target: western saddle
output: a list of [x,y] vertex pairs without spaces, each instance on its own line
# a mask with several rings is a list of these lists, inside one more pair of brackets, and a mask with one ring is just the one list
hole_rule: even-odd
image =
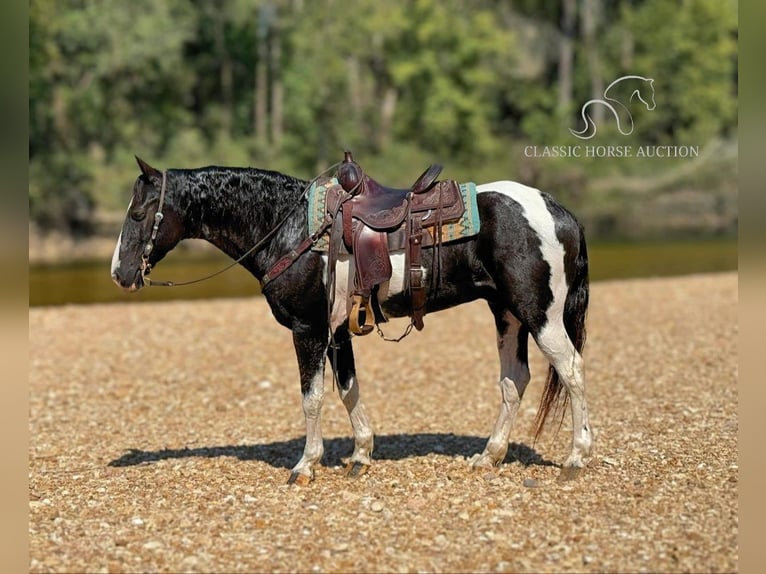
[[338,185],[328,189],[325,203],[326,219],[331,220],[328,267],[331,278],[328,282],[329,306],[331,310],[334,291],[334,267],[342,245],[354,258],[355,267],[352,305],[349,315],[349,327],[352,333],[362,335],[370,333],[378,322],[385,321],[377,300],[377,288],[392,277],[391,252],[405,250],[405,288],[411,295],[411,325],[422,331],[426,299],[426,288],[422,264],[422,247],[434,247],[434,255],[430,282],[433,288],[439,282],[442,224],[458,221],[466,210],[458,185],[454,180],[435,181],[443,167],[434,163],[407,189],[397,189],[384,186],[369,177],[354,160],[350,151],[346,151],[337,173]]

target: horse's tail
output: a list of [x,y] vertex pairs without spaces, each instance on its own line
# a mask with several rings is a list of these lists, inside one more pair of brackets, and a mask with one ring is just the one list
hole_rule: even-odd
[[[578,252],[574,262],[574,271],[573,280],[568,289],[564,307],[563,320],[566,331],[576,351],[581,354],[586,340],[586,317],[589,301],[589,278],[587,250],[584,231],[582,225],[578,224],[580,238]],[[541,404],[535,419],[535,441],[539,436],[543,429],[547,417],[552,409],[561,413],[561,424],[569,398],[566,392],[562,395],[564,388],[560,380],[558,372],[550,365],[546,382],[541,400]]]

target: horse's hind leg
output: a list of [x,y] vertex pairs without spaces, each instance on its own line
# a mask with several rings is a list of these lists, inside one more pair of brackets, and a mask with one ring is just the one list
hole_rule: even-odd
[[327,354],[337,373],[340,396],[348,414],[353,429],[355,444],[353,454],[346,467],[347,476],[354,477],[364,474],[371,464],[371,455],[373,448],[373,432],[363,404],[360,399],[358,381],[356,377],[352,343],[347,329],[341,327],[335,334],[335,348],[331,344]]
[[483,452],[472,459],[472,466],[477,469],[496,466],[503,460],[507,452],[511,429],[519,409],[520,403],[530,379],[528,364],[528,331],[511,312],[493,308],[497,330],[497,343],[500,360],[500,375],[499,382],[502,398],[500,410],[491,435]]
[[585,465],[585,458],[589,456],[592,444],[592,434],[588,416],[588,411],[585,393],[584,365],[582,356],[575,348],[566,331],[562,322],[549,322],[535,338],[539,347],[556,371],[568,394],[570,403],[573,431],[571,452],[564,464],[561,474],[561,479],[575,478]]

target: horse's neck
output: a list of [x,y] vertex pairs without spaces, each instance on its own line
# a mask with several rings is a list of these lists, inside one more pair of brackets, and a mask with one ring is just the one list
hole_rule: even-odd
[[[274,172],[256,169],[211,167],[184,172],[183,190],[188,237],[205,239],[234,259],[239,258],[279,224],[289,213],[299,198],[305,182]],[[267,266],[269,261],[280,255],[297,240],[291,236],[301,234],[297,228],[305,221],[305,210],[298,209],[288,223],[257,253],[242,263],[255,273],[264,272],[261,267]]]

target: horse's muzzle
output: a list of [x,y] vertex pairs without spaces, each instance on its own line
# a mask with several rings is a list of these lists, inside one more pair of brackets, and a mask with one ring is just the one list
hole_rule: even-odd
[[132,277],[122,277],[119,269],[112,271],[111,277],[114,283],[126,292],[135,292],[141,289],[145,284],[141,270],[135,272]]

